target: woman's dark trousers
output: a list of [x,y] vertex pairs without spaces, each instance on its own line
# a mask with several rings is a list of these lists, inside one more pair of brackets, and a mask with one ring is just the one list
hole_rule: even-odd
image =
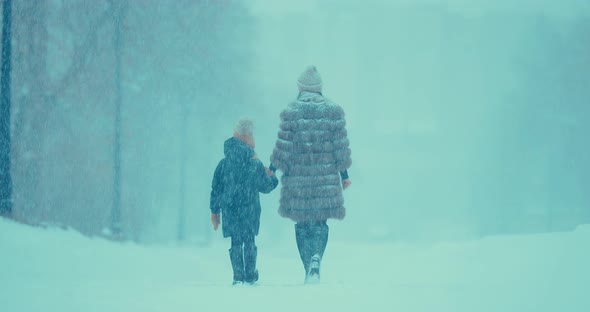
[[328,225],[326,223],[326,219],[321,221],[306,221],[295,224],[296,241],[299,252],[306,274],[309,274],[312,257],[315,256],[314,261],[321,261],[322,258],[327,245],[329,229]]

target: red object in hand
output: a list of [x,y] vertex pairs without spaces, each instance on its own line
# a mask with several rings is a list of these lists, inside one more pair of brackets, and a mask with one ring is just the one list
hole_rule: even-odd
[[351,179],[344,179],[346,180],[342,180],[342,186],[345,191],[352,183],[350,180]]
[[267,175],[268,176],[270,177],[274,175],[274,172],[269,169],[268,167],[264,167]]
[[214,231],[216,231],[217,230],[220,223],[220,216],[221,215],[212,213],[211,216],[211,222],[213,226]]

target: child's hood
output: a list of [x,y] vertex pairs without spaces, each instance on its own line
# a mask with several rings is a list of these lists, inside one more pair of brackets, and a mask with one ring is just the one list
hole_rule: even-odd
[[238,138],[233,137],[226,140],[224,144],[224,153],[225,157],[231,160],[238,161],[246,161],[252,159],[255,153],[253,149]]

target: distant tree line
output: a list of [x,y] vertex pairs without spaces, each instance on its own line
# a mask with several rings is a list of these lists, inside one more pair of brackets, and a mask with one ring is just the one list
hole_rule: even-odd
[[14,2],[3,0],[1,140],[0,151],[0,209],[4,215],[23,223],[73,227],[88,235],[105,235],[123,239],[147,240],[168,237],[184,239],[189,231],[205,231],[206,219],[201,223],[196,207],[206,200],[194,176],[208,176],[208,163],[197,160],[205,143],[217,130],[213,129],[222,111],[231,110],[248,91],[248,83],[239,72],[248,72],[251,53],[247,48],[251,35],[252,19],[241,1],[179,1],[163,3],[155,0],[139,1],[50,1],[24,0]]

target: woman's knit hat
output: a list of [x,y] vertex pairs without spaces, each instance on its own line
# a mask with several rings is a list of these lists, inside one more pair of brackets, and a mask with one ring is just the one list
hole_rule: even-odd
[[322,91],[322,80],[315,66],[312,65],[307,67],[305,71],[301,74],[297,82],[300,92],[305,91],[321,93]]

